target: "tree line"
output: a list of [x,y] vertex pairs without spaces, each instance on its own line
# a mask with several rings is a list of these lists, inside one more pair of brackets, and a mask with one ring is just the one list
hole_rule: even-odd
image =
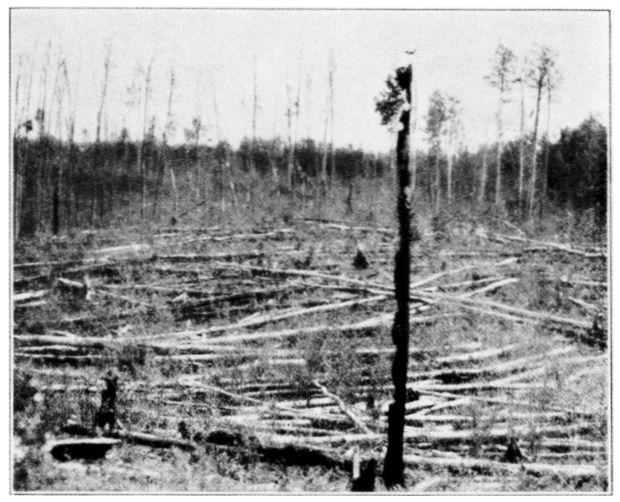
[[[319,202],[323,188],[323,170],[326,165],[326,191],[349,191],[352,184],[365,180],[376,183],[394,175],[391,154],[371,153],[352,147],[335,148],[324,164],[325,146],[307,138],[294,144],[294,166],[289,183],[288,168],[291,149],[287,141],[280,138],[269,139],[247,138],[236,149],[223,140],[214,146],[199,144],[166,145],[162,140],[148,134],[144,142],[129,141],[127,134],[122,134],[117,140],[86,143],[61,141],[49,135],[44,135],[33,140],[22,137],[14,138],[15,195],[14,210],[16,230],[28,236],[38,231],[58,232],[62,230],[104,224],[115,211],[132,205],[139,208],[144,218],[172,217],[178,219],[191,207],[202,207],[205,213],[212,204],[221,208],[222,199],[232,205],[251,196],[258,196],[255,180],[261,180],[275,194],[282,197],[304,197]],[[537,216],[541,216],[542,204],[579,211],[594,209],[599,224],[605,225],[607,193],[607,129],[591,116],[574,129],[565,128],[557,141],[539,140],[536,156],[536,165],[545,166],[546,182]],[[484,145],[473,151],[461,147],[451,155],[444,155],[432,135],[429,150],[416,150],[416,199],[437,211],[455,202],[483,209],[496,203],[497,170],[485,172],[489,157],[500,149],[499,143]],[[501,178],[504,207],[514,219],[522,218],[519,190],[522,185],[523,140],[518,138],[501,143],[502,165]]]

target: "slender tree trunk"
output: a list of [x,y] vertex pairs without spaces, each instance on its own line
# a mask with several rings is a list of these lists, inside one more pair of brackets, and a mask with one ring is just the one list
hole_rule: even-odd
[[453,160],[453,156],[451,152],[449,152],[447,162],[447,199],[449,206],[452,202],[453,197],[452,190],[452,180]]
[[437,148],[435,160],[435,213],[438,213],[441,203],[441,171],[440,173],[441,168],[440,164],[441,150],[440,146],[438,144]]
[[[404,108],[400,118],[403,128],[399,131],[397,140],[398,196],[397,208],[400,240],[395,259],[394,281],[397,306],[392,332],[393,343],[396,347],[392,367],[392,377],[394,385],[394,401],[390,404],[388,414],[388,443],[383,472],[384,483],[389,488],[405,484],[403,454],[403,444],[407,393],[406,389],[409,346],[409,305],[411,221],[409,193],[411,180],[408,155],[411,148],[408,141],[410,110]],[[407,103],[411,104],[410,81],[413,67],[409,66],[402,73],[399,82]]]
[[[166,170],[168,167],[168,147],[167,142],[169,133],[172,129],[172,106],[175,80],[174,69],[171,69],[170,74],[168,99],[167,104],[166,122],[164,126],[164,130],[162,136],[161,157],[161,161],[159,164],[158,177],[155,189],[155,195],[153,209],[153,216],[157,218],[158,208],[159,196]],[[176,212],[172,215],[176,218]]]
[[328,156],[328,152],[327,139],[328,129],[329,115],[326,110],[324,125],[323,145],[323,149],[321,165],[320,183],[321,187],[321,197],[324,198],[327,189],[328,177],[327,172]]
[[330,164],[328,176],[328,184],[330,191],[333,184],[333,179],[335,175],[335,166],[334,143],[334,67],[333,54],[330,58],[329,83],[329,92],[330,114]]
[[[448,148],[447,163],[447,197],[448,205],[451,205],[453,200],[453,168],[455,145],[456,140],[455,137],[456,133],[454,129],[455,125],[452,123],[450,124],[449,141],[450,143]],[[453,116],[452,120],[455,120]]]
[[[96,214],[96,201],[97,193],[102,191],[101,185],[103,181],[100,170],[101,170],[101,127],[109,78],[110,62],[110,51],[108,47],[104,60],[104,73],[102,91],[96,119],[96,133],[93,166],[93,179],[91,183],[91,213],[90,222],[92,226],[95,222]],[[100,201],[102,206],[104,201]]]
[[140,210],[141,221],[144,222],[146,215],[146,189],[147,185],[146,180],[146,165],[144,157],[144,147],[147,131],[147,126],[148,104],[150,92],[151,76],[152,67],[154,58],[152,58],[146,71],[145,78],[143,116],[143,125],[142,138],[138,150],[137,159],[140,173],[141,185],[141,212]]
[[258,106],[257,83],[257,56],[255,52],[254,56],[253,79],[253,95],[252,118],[252,139],[250,157],[250,167],[251,179],[255,179],[256,171],[255,161],[256,149],[256,140],[257,118]]
[[58,235],[60,227],[60,216],[59,212],[60,208],[60,200],[59,200],[61,185],[61,169],[60,165],[56,164],[52,166],[54,179],[53,181],[52,196],[52,231],[54,235]]
[[287,82],[286,92],[287,98],[287,125],[288,143],[287,166],[287,174],[288,188],[292,193],[293,187],[293,180],[294,158],[294,148],[292,134],[292,115],[290,91],[290,86]]
[[520,88],[521,93],[520,106],[520,129],[519,152],[519,174],[518,197],[518,203],[519,211],[522,217],[523,212],[524,190],[525,155],[525,136],[524,127],[525,117],[524,94],[524,86],[523,79],[521,79]]
[[503,144],[503,116],[502,118],[503,110],[503,82],[500,87],[499,98],[498,113],[497,117],[498,131],[497,149],[496,172],[495,197],[495,206],[499,208],[502,202],[502,195],[501,191],[502,183],[502,166]]
[[76,201],[76,187],[75,178],[77,154],[74,140],[75,122],[75,118],[72,116],[69,128],[69,153],[67,175],[67,193],[68,197],[67,206],[67,221],[69,226],[77,226]]
[[176,181],[176,177],[172,165],[169,165],[169,170],[171,182],[171,186],[173,195],[173,208],[172,215],[175,220],[179,219],[178,218],[178,210],[179,198],[177,185]]
[[538,81],[537,86],[537,93],[535,117],[532,149],[531,170],[530,185],[528,209],[528,219],[532,218],[534,209],[537,178],[537,153],[538,131],[539,117],[542,88],[544,81],[543,77],[541,76]]
[[478,205],[480,209],[484,205],[486,193],[487,179],[488,175],[487,174],[488,169],[487,164],[488,146],[485,144],[482,150],[482,161],[480,181],[480,186],[478,196]]
[[23,193],[24,189],[24,170],[26,166],[28,147],[28,138],[21,140],[14,138],[14,205],[13,210],[14,224],[13,231],[14,239],[18,239],[20,235],[22,218]]
[[545,138],[545,143],[544,158],[542,178],[542,187],[539,218],[542,220],[547,203],[548,181],[548,172],[549,158],[550,144],[549,140],[550,120],[551,98],[551,89],[547,86],[547,114]]

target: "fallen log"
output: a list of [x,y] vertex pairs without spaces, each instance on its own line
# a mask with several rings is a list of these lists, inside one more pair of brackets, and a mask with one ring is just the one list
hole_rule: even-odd
[[137,432],[123,431],[116,431],[111,434],[111,437],[132,443],[157,448],[164,448],[177,447],[184,450],[192,451],[196,449],[196,445],[194,442],[182,439],[175,438],[163,437],[151,434]]
[[20,310],[30,308],[37,308],[48,304],[47,300],[33,300],[35,301],[22,302],[15,304],[14,307],[16,310]]
[[315,386],[319,388],[324,395],[333,399],[344,414],[351,419],[355,426],[365,433],[370,433],[372,432],[360,417],[349,407],[344,403],[340,397],[330,392],[326,387],[322,385],[316,380],[312,381]]
[[505,242],[506,240],[526,243],[530,245],[542,247],[565,252],[588,258],[607,258],[607,254],[599,249],[592,251],[586,251],[570,247],[569,245],[554,242],[542,241],[517,236],[503,235],[505,234],[490,233],[489,237],[500,241],[501,242]]
[[84,459],[91,460],[103,458],[112,447],[117,445],[121,442],[115,439],[100,437],[95,438],[71,439],[61,439],[51,441],[45,445],[44,449],[50,453],[56,460],[65,461],[75,459]]
[[14,294],[12,297],[14,302],[18,303],[21,302],[25,302],[42,298],[48,294],[50,290],[39,290],[35,291],[31,291],[22,293]]
[[[229,325],[217,326],[212,327],[159,335],[158,338],[167,337],[174,337],[176,345],[179,338],[198,335],[205,335],[230,331],[251,327],[259,326],[269,322],[274,322],[302,315],[319,313],[342,309],[375,303],[385,300],[387,296],[381,295],[369,298],[352,300],[335,304],[330,304],[291,311],[277,315],[255,319]],[[285,330],[274,336],[274,333],[256,333],[245,335],[233,335],[233,341],[237,341],[242,337],[249,339],[269,338],[287,336],[296,336],[300,330],[291,329],[293,330]],[[214,343],[222,343],[222,339],[228,342],[231,337],[214,337],[208,341]],[[306,334],[320,331],[322,328],[312,328],[308,331],[298,334]]]
[[593,281],[579,280],[575,279],[573,280],[565,279],[561,279],[560,282],[562,285],[571,286],[581,286],[595,288],[601,288],[608,289],[608,283],[606,282]]
[[588,480],[594,478],[607,476],[600,469],[592,465],[530,463],[516,464],[473,458],[458,458],[427,457],[416,455],[405,455],[404,460],[407,465],[413,468],[418,467],[441,467],[449,469],[470,469],[482,473],[494,474],[503,473],[517,474],[524,473],[539,477],[543,475],[560,475],[563,479],[578,480]]
[[601,310],[603,310],[598,306],[573,297],[567,297],[571,302],[578,306],[584,311],[586,315],[591,315],[595,314]]
[[220,253],[204,254],[192,253],[182,254],[156,255],[156,259],[160,261],[179,262],[197,262],[217,260],[231,260],[235,259],[246,260],[265,257],[265,253],[257,251],[251,251],[253,252],[229,253],[224,252]]
[[414,297],[419,297],[421,301],[425,301],[434,304],[457,304],[465,308],[489,308],[499,310],[498,314],[506,313],[513,314],[517,317],[533,319],[567,325],[577,328],[584,329],[590,329],[591,323],[587,321],[568,318],[543,312],[538,312],[511,306],[502,303],[486,300],[478,300],[462,296],[434,293],[436,294],[427,294],[417,293]]
[[512,344],[496,348],[484,349],[479,351],[462,354],[455,354],[436,358],[435,361],[440,364],[446,365],[450,364],[471,362],[498,357],[521,348],[528,347],[520,342]]

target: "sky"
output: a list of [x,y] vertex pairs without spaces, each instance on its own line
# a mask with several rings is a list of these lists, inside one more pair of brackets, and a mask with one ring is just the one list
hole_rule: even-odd
[[[565,127],[575,127],[591,114],[608,126],[609,106],[609,40],[608,13],[593,11],[418,11],[156,10],[20,9],[11,11],[11,73],[14,121],[32,117],[43,96],[43,68],[47,66],[47,103],[55,103],[50,116],[52,133],[67,136],[64,114],[69,108],[69,95],[75,109],[78,140],[94,140],[97,110],[101,99],[104,54],[108,46],[112,63],[104,110],[104,135],[114,139],[125,126],[133,139],[141,137],[143,110],[127,90],[143,88],[146,69],[152,59],[152,91],[146,116],[155,116],[155,132],[160,136],[165,123],[171,68],[175,74],[172,111],[176,131],[170,140],[181,142],[194,117],[199,116],[206,129],[200,137],[210,143],[224,138],[234,145],[252,133],[254,73],[257,92],[257,136],[287,136],[287,102],[300,97],[300,112],[294,135],[324,141],[330,58],[334,68],[334,143],[339,146],[350,145],[372,151],[386,151],[393,146],[393,137],[374,110],[374,100],[382,91],[387,75],[406,60],[405,51],[416,50],[414,61],[418,91],[418,126],[423,129],[430,94],[438,89],[460,99],[464,146],[473,147],[496,138],[497,92],[483,79],[492,66],[495,49],[500,43],[511,48],[522,62],[537,44],[548,45],[555,53],[561,80],[551,103],[550,128],[552,139]],[[519,92],[517,87],[507,97],[504,114],[505,137],[517,137],[519,125]],[[59,61],[65,59],[70,92],[62,95],[61,107],[53,91]],[[526,89],[526,128],[533,128],[534,91]],[[420,149],[425,147],[422,129],[416,136]],[[540,125],[547,126],[544,114]]]

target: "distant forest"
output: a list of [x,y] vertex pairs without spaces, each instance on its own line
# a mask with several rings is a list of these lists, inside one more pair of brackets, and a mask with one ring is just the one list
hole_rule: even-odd
[[[34,140],[16,137],[13,148],[16,183],[14,209],[18,233],[28,235],[40,231],[55,231],[92,225],[103,225],[110,214],[129,204],[139,204],[144,194],[145,216],[173,215],[181,210],[180,204],[217,204],[221,196],[232,200],[254,189],[252,180],[258,177],[272,187],[274,193],[284,196],[302,191],[309,199],[323,187],[321,172],[325,165],[327,175],[325,190],[332,186],[347,188],[355,179],[378,180],[392,175],[391,155],[370,153],[350,147],[330,149],[309,139],[294,144],[294,167],[288,179],[289,145],[281,139],[245,139],[236,150],[224,141],[213,147],[200,144],[166,145],[151,135],[143,142],[131,142],[124,134],[115,141],[84,144],[61,142],[46,134]],[[594,210],[598,224],[605,225],[607,200],[607,132],[605,127],[592,117],[574,129],[564,129],[556,142],[541,141],[536,163],[546,166],[544,205],[577,211]],[[472,152],[466,149],[459,150],[453,160],[453,198],[457,201],[483,205],[493,201],[494,171],[490,168],[481,194],[481,169],[492,160],[496,144]],[[418,150],[416,154],[417,174],[416,199],[419,203],[434,203],[436,198],[435,173],[438,161],[440,165],[440,195],[447,192],[446,156]],[[519,217],[517,196],[521,141],[515,140],[503,145],[503,187],[506,208],[514,219]]]

